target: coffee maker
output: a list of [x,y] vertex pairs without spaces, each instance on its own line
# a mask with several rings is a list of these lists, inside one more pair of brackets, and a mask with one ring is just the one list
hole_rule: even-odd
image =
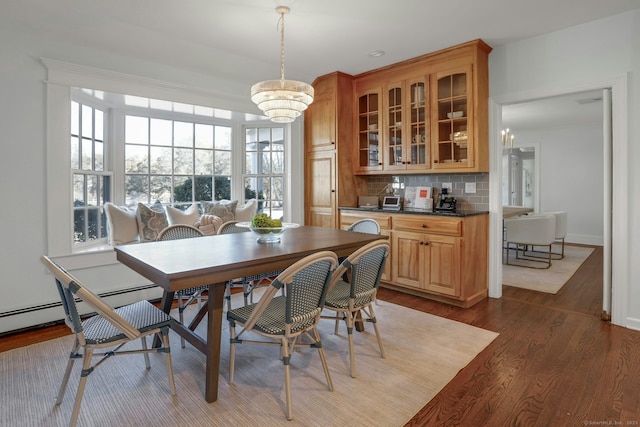
[[456,212],[456,206],[457,200],[452,196],[448,196],[448,188],[442,188],[440,193],[438,197],[438,201],[435,210],[438,212]]

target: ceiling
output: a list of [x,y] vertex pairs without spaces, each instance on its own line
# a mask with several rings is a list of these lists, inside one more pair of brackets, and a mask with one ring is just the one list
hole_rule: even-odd
[[[87,49],[94,49],[228,79],[248,86],[258,81],[280,78],[280,40],[277,24],[279,17],[274,8],[279,5],[289,6],[292,12],[285,17],[285,73],[287,78],[311,82],[318,76],[337,70],[352,74],[356,74],[475,39],[480,38],[493,47],[640,8],[638,0],[447,0],[170,0],[0,0],[0,27],[35,35],[51,43],[61,42]],[[383,56],[371,57],[368,53],[379,50],[386,52]]]

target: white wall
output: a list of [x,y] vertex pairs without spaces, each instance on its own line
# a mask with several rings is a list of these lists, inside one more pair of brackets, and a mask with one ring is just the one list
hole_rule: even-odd
[[[619,170],[614,169],[614,199],[627,201],[624,212],[618,211],[618,216],[625,220],[614,224],[614,256],[616,250],[626,261],[623,271],[613,271],[614,281],[614,305],[617,300],[624,319],[619,319],[619,324],[640,330],[640,282],[630,280],[640,275],[640,264],[633,261],[640,259],[640,248],[636,243],[640,238],[640,222],[634,220],[640,213],[640,168],[634,167],[640,162],[640,121],[636,120],[640,103],[640,85],[637,77],[640,70],[640,11],[637,10],[537,37],[508,44],[494,49],[490,57],[490,96],[496,103],[520,101],[596,88],[602,82],[620,81],[621,77],[628,83],[620,85],[626,90],[627,107],[616,111],[614,94],[614,150],[625,155],[620,161],[628,172],[628,179],[624,183],[617,179]],[[616,117],[629,117],[625,128],[616,127]],[[573,164],[572,168],[580,168],[580,164]]]
[[539,143],[539,148],[536,153],[536,158],[540,163],[540,212],[566,211],[569,217],[566,242],[599,245],[603,245],[603,165],[602,154],[603,150],[602,123],[548,129],[513,129],[513,133],[518,136],[518,145],[524,147]]

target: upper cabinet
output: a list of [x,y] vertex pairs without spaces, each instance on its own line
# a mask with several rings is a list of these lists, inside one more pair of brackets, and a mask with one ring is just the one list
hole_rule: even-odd
[[479,39],[443,50],[355,76],[355,104],[357,152],[353,171],[357,174],[439,173],[456,172],[487,172],[489,167],[488,148],[488,54],[492,49]]

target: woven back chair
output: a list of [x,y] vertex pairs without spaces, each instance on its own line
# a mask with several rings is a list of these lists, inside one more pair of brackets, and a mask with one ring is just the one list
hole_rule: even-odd
[[[237,285],[242,286],[243,290],[244,305],[246,305],[253,302],[253,293],[254,289],[261,286],[268,286],[274,278],[282,272],[282,269],[269,272],[251,275],[235,280],[228,281],[225,291],[225,298],[228,310],[231,310],[231,289]],[[218,234],[227,234],[248,232],[252,231],[247,227],[241,227],[237,225],[238,221],[228,221],[218,228]]]
[[[184,311],[192,302],[197,301],[199,309],[201,306],[201,302],[208,297],[203,296],[203,292],[208,291],[208,286],[200,286],[176,291],[174,297],[178,303],[178,307],[179,321],[184,324]],[[161,241],[185,239],[190,238],[203,237],[204,233],[197,228],[189,225],[181,224],[175,224],[167,227],[160,231],[155,241]],[[181,336],[181,347],[185,349],[185,340]]]
[[357,221],[347,228],[347,231],[351,231],[364,233],[375,234],[380,234],[380,227],[376,220],[370,219],[363,219],[358,221]]
[[[333,252],[323,251],[303,258],[282,272],[264,292],[258,303],[234,309],[226,312],[230,327],[230,358],[229,383],[233,385],[236,344],[268,344],[280,346],[280,354],[284,367],[287,419],[292,420],[290,373],[289,361],[296,347],[317,347],[321,359],[329,389],[334,390],[317,327],[324,303],[331,275],[337,264],[337,257]],[[246,331],[254,332],[265,338],[262,340],[253,340],[243,339]],[[281,287],[287,288],[284,296],[274,297]],[[240,332],[236,334],[236,325],[242,326]],[[303,343],[304,338],[308,339],[309,343]]]
[[[76,425],[87,379],[94,369],[111,356],[127,354],[144,354],[146,369],[150,368],[148,353],[153,352],[165,353],[171,394],[176,395],[170,352],[169,335],[170,316],[157,308],[147,301],[142,301],[119,308],[115,310],[84,286],[64,269],[46,256],[42,256],[42,261],[53,273],[65,313],[65,322],[76,335],[56,401],[56,405],[61,404],[75,359],[84,359],[74,406],[69,425]],[[76,296],[98,314],[83,321],[76,305]],[[160,334],[162,338],[162,347],[149,349],[147,346],[146,336]],[[120,350],[124,345],[141,338],[142,350]],[[102,358],[92,366],[92,356]],[[102,353],[94,353],[95,349],[107,349]],[[78,353],[81,346],[83,350],[83,355]]]
[[[386,259],[390,250],[389,242],[382,240],[377,240],[364,246],[345,259],[334,272],[329,290],[325,303],[325,309],[336,312],[336,316],[323,316],[323,318],[335,319],[335,333],[338,333],[340,319],[345,320],[347,327],[349,351],[350,373],[352,377],[356,378],[356,370],[354,353],[353,330],[356,322],[369,322],[373,324],[380,351],[381,357],[385,357],[383,345],[377,322],[373,305],[375,301]],[[349,275],[349,283],[343,279]],[[359,311],[362,316],[357,316]]]

